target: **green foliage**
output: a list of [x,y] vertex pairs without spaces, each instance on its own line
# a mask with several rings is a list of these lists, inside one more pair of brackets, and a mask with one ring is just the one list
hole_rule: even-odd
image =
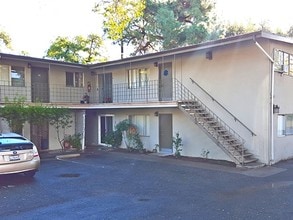
[[126,119],[120,122],[115,126],[115,130],[107,133],[103,138],[103,142],[112,146],[113,147],[119,147],[121,145],[123,137],[122,138],[122,133],[128,130],[130,125],[130,124],[129,120]]
[[131,124],[129,120],[125,119],[117,124],[115,127],[115,131],[111,132],[108,132],[105,136],[103,140],[105,143],[109,144],[113,147],[118,147],[122,144],[123,134],[125,134],[125,140],[126,138],[125,143],[127,147],[130,151],[136,150],[140,151],[143,150],[143,144],[140,138],[140,136],[135,125]]
[[70,40],[68,37],[62,37],[60,36],[56,38],[47,51],[46,57],[52,58],[58,60],[76,63],[83,63],[83,64],[96,62],[101,59],[101,55],[99,51],[102,45],[102,38],[95,34],[91,34],[86,37],[81,36],[77,36]]
[[122,142],[122,132],[118,130],[113,131],[109,132],[104,136],[102,141],[107,144],[111,145],[112,147],[116,148],[120,146]]
[[182,139],[179,134],[179,133],[178,131],[175,135],[175,137],[173,137],[173,144],[175,151],[175,155],[176,157],[180,157],[181,155],[182,148],[183,144],[182,143]]
[[[102,14],[104,18],[104,29],[110,39],[117,43],[121,43],[125,42],[134,46],[134,51],[131,55],[144,54],[148,52],[169,49],[201,42],[208,37],[208,27],[213,21],[211,18],[211,13],[214,7],[213,3],[209,0],[183,0],[175,1],[171,0],[163,1],[148,0],[142,1],[132,1],[128,0],[120,1],[116,0],[109,3],[109,10],[106,6],[106,10]],[[135,15],[129,15],[129,9],[127,8],[127,13],[120,9],[131,3],[129,2],[137,2],[136,7],[139,9]],[[119,22],[125,19],[125,23]]]
[[29,113],[27,108],[25,108],[24,101],[25,103],[25,98],[20,96],[21,97],[16,97],[11,101],[10,102],[8,98],[5,98],[5,104],[3,108],[0,108],[0,117],[4,118],[6,119],[11,130],[13,132],[20,134],[22,134],[23,126],[24,124],[27,120]]
[[116,0],[110,1],[106,0],[102,0],[100,3],[96,4],[94,10],[102,15],[104,19],[103,22],[104,30],[107,34],[109,38],[114,41],[121,41],[124,36],[124,30],[127,28],[131,21],[136,19],[142,15],[145,7],[145,0],[136,1],[130,0]]
[[1,52],[1,47],[4,45],[6,48],[11,49],[11,39],[9,35],[9,34],[4,31],[0,30],[0,50]]
[[6,98],[4,107],[0,109],[0,117],[5,118],[7,121],[12,132],[16,132],[17,133],[22,134],[23,126],[25,122],[29,122],[29,123],[37,126],[41,126],[45,123],[49,122],[49,124],[55,127],[57,135],[58,140],[62,149],[63,149],[62,141],[60,132],[63,131],[63,135],[65,129],[70,127],[72,123],[71,115],[69,109],[64,108],[60,108],[52,106],[44,106],[40,103],[35,105],[25,106],[25,97],[15,97],[11,102]]
[[127,139],[127,147],[130,151],[139,150],[137,151],[142,151],[143,149],[143,144],[140,138],[140,137],[139,133],[134,125],[132,125],[126,135]]
[[56,132],[58,141],[60,145],[62,150],[64,150],[63,148],[61,132],[63,133],[63,137],[64,136],[66,127],[67,128],[70,128],[72,123],[73,122],[71,113],[70,113],[69,109],[66,108],[50,107],[48,117],[49,123],[50,125],[55,127]]
[[72,147],[78,149],[76,150],[80,150],[82,146],[81,142],[82,136],[79,132],[78,134],[69,135],[65,140],[67,140]]

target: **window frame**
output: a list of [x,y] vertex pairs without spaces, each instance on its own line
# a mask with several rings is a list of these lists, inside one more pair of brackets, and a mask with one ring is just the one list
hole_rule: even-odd
[[286,115],[281,114],[283,115],[278,115],[277,133],[277,136],[280,137],[290,136],[293,135],[293,114],[284,114]]
[[132,69],[128,69],[127,73],[128,75],[128,88],[141,88],[146,86],[148,79],[149,73],[149,69],[147,68],[134,68]]
[[293,76],[293,54],[291,54],[282,50],[274,49],[274,56],[275,66],[274,71],[279,72],[279,73],[291,76]]
[[71,87],[80,88],[84,87],[84,73],[82,72],[76,72],[66,71],[65,76],[65,81],[66,87]]
[[[25,68],[21,66],[10,66],[10,82],[11,86],[16,87],[25,87]],[[19,78],[22,80],[17,80],[17,78],[13,78],[12,75],[13,73],[20,74],[21,74],[22,77]],[[12,71],[14,70],[15,72]],[[19,72],[16,71],[21,71]],[[18,69],[20,70],[17,70]]]
[[133,115],[129,115],[128,118],[130,123],[135,125],[137,128],[140,136],[150,137],[150,116],[147,114],[135,114]]

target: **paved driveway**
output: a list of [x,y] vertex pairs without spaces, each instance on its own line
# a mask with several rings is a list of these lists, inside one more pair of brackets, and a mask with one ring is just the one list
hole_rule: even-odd
[[42,161],[41,169],[32,181],[19,175],[0,177],[0,219],[142,219],[254,219],[291,219],[293,215],[293,161],[288,161],[273,167],[267,167],[254,170],[240,170],[236,168],[205,163],[194,162],[163,158],[157,156],[112,152],[100,152],[92,154],[85,154],[77,158],[53,159],[46,159]]

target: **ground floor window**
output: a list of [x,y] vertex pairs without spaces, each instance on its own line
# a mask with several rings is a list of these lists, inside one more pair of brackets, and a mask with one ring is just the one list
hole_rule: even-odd
[[279,137],[289,135],[293,135],[293,114],[290,114],[286,115],[278,115],[278,129],[277,134]]
[[130,115],[129,118],[130,122],[136,126],[137,126],[138,131],[141,136],[150,136],[150,128],[149,115]]

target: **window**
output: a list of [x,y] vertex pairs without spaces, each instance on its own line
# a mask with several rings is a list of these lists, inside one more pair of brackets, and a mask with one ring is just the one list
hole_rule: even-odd
[[140,69],[132,69],[128,70],[128,87],[131,88],[136,88],[143,87],[145,86],[148,79],[148,69],[144,68]]
[[19,87],[25,86],[25,69],[24,67],[14,66],[4,65],[0,65],[0,85],[9,85]]
[[275,49],[274,52],[275,70],[275,71],[280,72],[280,73],[289,75],[293,76],[293,55],[283,51]]
[[135,125],[137,126],[139,134],[142,136],[149,136],[150,131],[149,127],[149,115],[130,115],[129,118],[130,122]]
[[6,65],[0,65],[0,85],[8,85],[9,79],[9,72],[10,66]]
[[26,86],[25,85],[25,80],[24,67],[22,67],[12,66],[11,69],[10,73],[11,81],[11,86],[22,87]]
[[293,135],[293,114],[288,114],[290,115],[278,115],[278,128],[277,135],[280,137],[288,135]]
[[77,72],[66,72],[66,86],[69,87],[83,87],[84,85],[84,77],[83,73]]

